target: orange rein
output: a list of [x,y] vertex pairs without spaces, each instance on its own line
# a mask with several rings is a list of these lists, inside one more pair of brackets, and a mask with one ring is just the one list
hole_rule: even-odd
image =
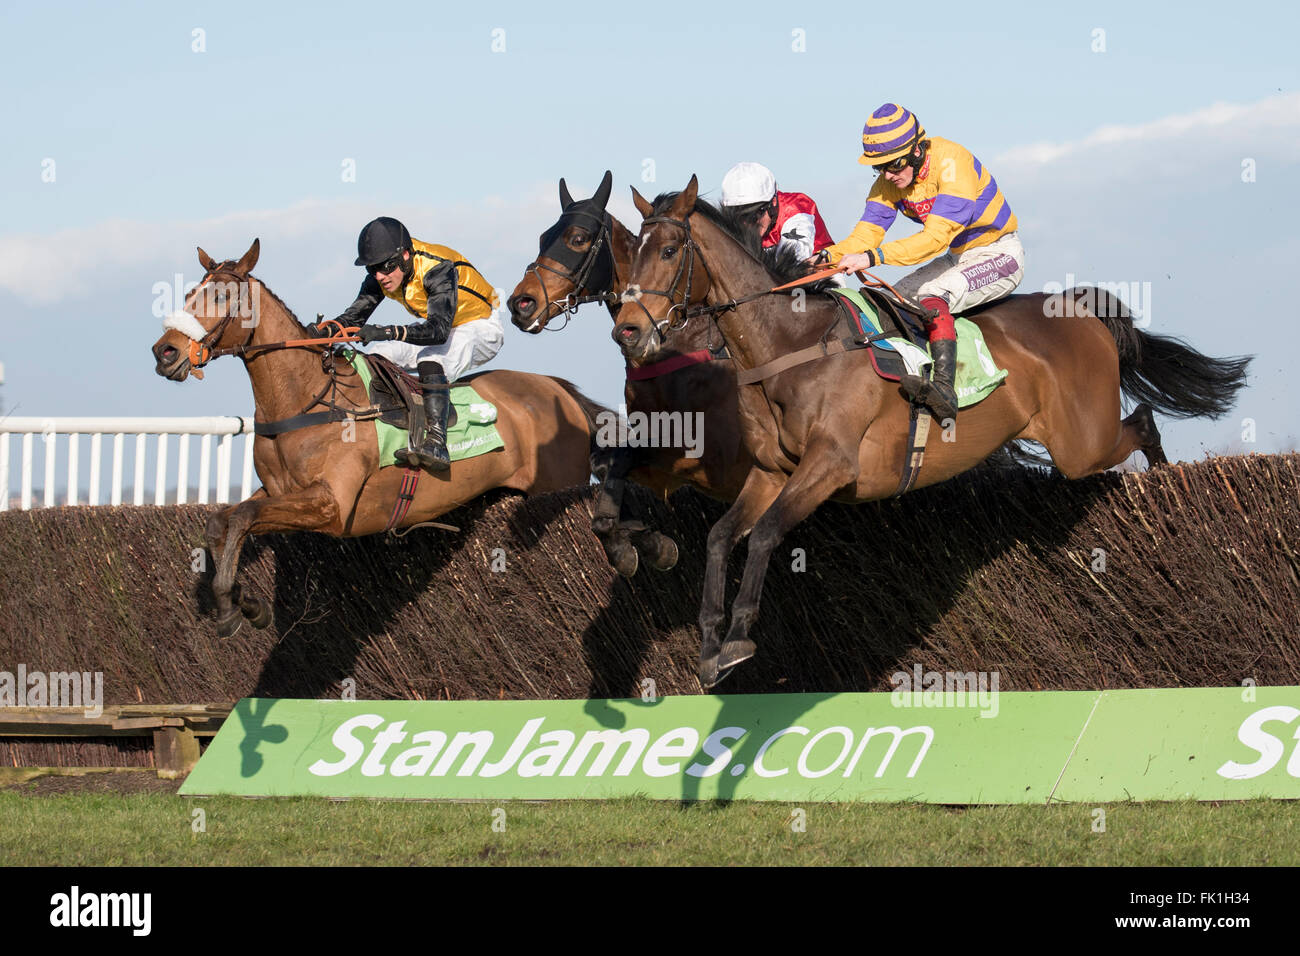
[[[789,283],[775,287],[768,291],[775,292],[786,290],[829,278],[842,272],[839,267],[830,267]],[[855,273],[864,286],[875,288],[883,288],[888,290],[902,301],[908,301],[890,285],[883,280],[864,270],[860,270]]]
[[[307,346],[343,344],[360,340],[354,334],[359,330],[359,326],[344,327],[336,320],[332,319],[319,324],[323,326],[334,325],[340,330],[331,337],[294,340],[290,340],[278,343],[266,343],[250,348],[271,350]],[[214,350],[201,342],[190,339],[188,349],[188,356],[193,376],[198,379],[203,379],[202,369],[214,356]],[[237,350],[221,350],[220,354]]]

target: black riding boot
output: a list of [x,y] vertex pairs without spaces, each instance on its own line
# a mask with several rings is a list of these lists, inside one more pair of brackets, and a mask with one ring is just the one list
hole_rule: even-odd
[[421,466],[432,471],[445,471],[449,469],[450,460],[446,445],[447,430],[450,409],[449,384],[439,363],[419,363],[419,378],[424,390],[423,400],[427,426],[418,441],[412,436],[411,448],[403,458],[416,459]]
[[931,340],[930,346],[933,360],[932,377],[929,381],[920,376],[905,374],[900,384],[908,397],[928,408],[941,423],[950,419],[955,420],[957,412],[957,399],[954,388],[956,360],[956,340],[946,339]]

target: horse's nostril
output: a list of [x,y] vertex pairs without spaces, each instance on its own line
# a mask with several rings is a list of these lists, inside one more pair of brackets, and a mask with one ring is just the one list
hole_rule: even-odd
[[523,315],[527,315],[531,313],[535,306],[535,301],[530,297],[523,296],[516,299],[514,305],[516,311]]

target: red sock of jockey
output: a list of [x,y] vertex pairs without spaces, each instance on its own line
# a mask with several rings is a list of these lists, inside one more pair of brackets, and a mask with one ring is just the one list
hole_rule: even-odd
[[950,313],[948,303],[944,298],[936,296],[927,296],[919,300],[920,305],[931,310],[937,310],[939,314],[927,322],[926,329],[931,343],[942,340],[956,340],[954,318]]

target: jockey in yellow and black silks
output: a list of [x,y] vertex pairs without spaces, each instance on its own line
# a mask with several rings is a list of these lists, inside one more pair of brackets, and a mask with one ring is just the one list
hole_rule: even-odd
[[[957,360],[953,314],[1011,293],[1024,276],[1024,252],[1016,231],[1018,222],[988,169],[959,143],[929,136],[912,113],[890,102],[874,112],[863,129],[861,163],[872,166],[878,175],[869,193],[862,218],[848,237],[825,250],[830,261],[848,272],[884,265],[906,266],[927,263],[894,285],[897,290],[939,314],[927,324],[933,360],[932,382],[911,374],[901,383],[906,394],[930,409],[941,421],[956,416],[957,399],[952,385]],[[882,244],[883,237],[899,212],[924,226],[909,237]]]
[[[358,336],[369,349],[418,374],[423,387],[427,427],[424,436],[411,435],[410,448],[397,451],[396,458],[404,463],[444,471],[450,466],[446,445],[450,383],[494,357],[505,341],[493,286],[467,261],[450,247],[413,240],[403,224],[388,216],[370,222],[359,235],[357,263],[368,271],[355,302],[335,320],[345,326],[361,326]],[[405,325],[370,326],[365,323],[385,297],[398,302],[421,321]]]

